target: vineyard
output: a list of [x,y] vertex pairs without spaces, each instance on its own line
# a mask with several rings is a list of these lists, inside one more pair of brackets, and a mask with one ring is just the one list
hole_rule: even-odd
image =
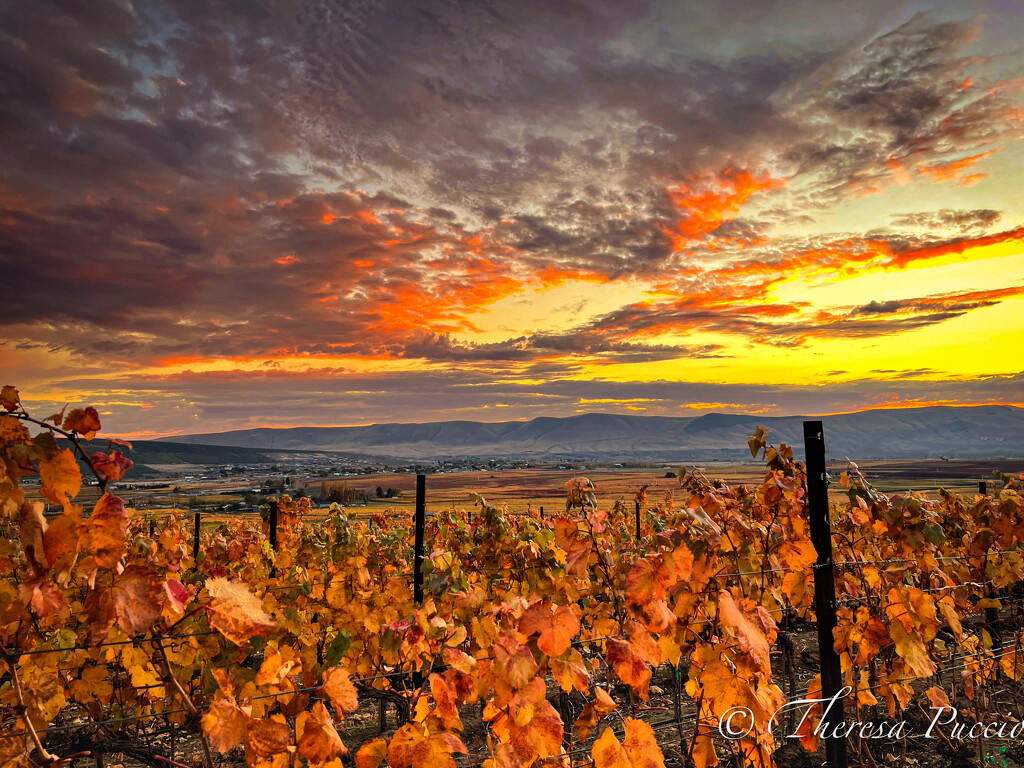
[[[599,510],[583,479],[568,484],[565,512],[513,516],[485,502],[437,511],[418,526],[407,510],[358,520],[336,505],[325,518],[312,516],[308,500],[278,499],[275,520],[233,520],[203,534],[195,557],[192,522],[183,515],[169,517],[153,529],[111,490],[131,466],[127,445],[101,439],[98,412],[87,408],[38,419],[26,411],[15,388],[4,386],[0,402],[0,648],[0,765],[21,767],[78,763],[165,766],[317,766],[375,768],[586,766],[625,768],[792,765],[839,739],[851,765],[1005,765],[1021,756],[1022,723],[1024,534],[1019,478],[1005,477],[989,496],[884,495],[874,490],[853,463],[840,479],[849,500],[830,509],[836,625],[833,636],[843,699],[788,707],[787,702],[823,698],[815,629],[817,553],[809,524],[807,468],[761,429],[749,439],[750,451],[766,464],[762,482],[733,487],[692,470],[678,477],[685,498],[647,498],[643,488],[630,503]],[[41,502],[27,501],[20,480],[38,475],[44,496],[64,513],[48,521]],[[74,502],[84,484],[83,464],[104,493],[90,510]],[[417,539],[425,545],[419,580],[415,579]]]

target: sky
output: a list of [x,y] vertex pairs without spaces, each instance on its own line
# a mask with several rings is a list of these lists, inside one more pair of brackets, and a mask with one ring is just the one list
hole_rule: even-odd
[[820,414],[923,405],[1024,404],[1024,10],[1016,0],[933,2],[517,0],[513,2],[126,0],[11,0],[0,5],[0,372],[38,417],[69,403],[96,405],[108,431],[139,438],[260,426],[337,425],[465,419],[499,421],[595,412],[690,416],[708,413]]

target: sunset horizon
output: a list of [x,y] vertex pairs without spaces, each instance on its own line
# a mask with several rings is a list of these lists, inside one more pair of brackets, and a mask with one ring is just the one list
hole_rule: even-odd
[[123,3],[112,0],[85,8],[5,9],[3,173],[0,177],[0,272],[5,276],[0,369],[33,411],[45,416],[67,404],[96,406],[108,433],[145,438],[267,427],[468,421],[499,422],[596,412],[657,416],[727,413],[820,415],[935,405],[1021,405],[1024,388],[1024,205],[1019,191],[1024,181],[1024,14],[998,3],[743,4],[613,3],[360,6]]

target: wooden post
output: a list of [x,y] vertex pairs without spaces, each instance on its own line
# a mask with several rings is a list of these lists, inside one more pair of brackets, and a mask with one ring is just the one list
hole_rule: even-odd
[[194,514],[194,529],[193,552],[193,558],[194,562],[197,561],[199,552],[200,544],[201,513],[197,510]]
[[540,520],[543,521],[544,519],[544,507],[540,506],[539,510],[540,516]]
[[979,493],[982,495],[987,495],[987,485],[986,481],[979,481]]
[[153,538],[154,534],[155,524],[155,519],[152,517],[150,517],[149,522],[149,538]]
[[827,765],[831,768],[847,768],[846,740],[843,736],[836,737],[837,725],[845,721],[843,699],[838,699],[832,710],[828,710],[830,701],[839,694],[843,684],[839,655],[835,652],[833,630],[837,626],[835,580],[826,475],[823,422],[806,420],[803,424],[805,445],[808,510],[811,538],[817,554],[817,561],[814,567],[815,609],[821,670],[821,687],[831,734],[825,741]]
[[636,538],[638,542],[641,538],[641,525],[640,518],[641,506],[639,501],[635,501],[635,516]]

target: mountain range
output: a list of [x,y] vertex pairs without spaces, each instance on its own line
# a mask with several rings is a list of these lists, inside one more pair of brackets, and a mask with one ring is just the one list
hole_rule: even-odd
[[803,457],[803,420],[813,418],[823,420],[828,457],[833,458],[971,458],[1024,457],[1024,408],[1001,405],[880,409],[819,417],[750,415],[713,413],[695,417],[656,417],[594,413],[562,418],[542,417],[526,421],[497,422],[455,421],[416,424],[395,423],[353,427],[258,428],[206,434],[180,435],[163,439],[178,443],[258,449],[332,451],[421,460],[449,458],[489,458],[510,457],[555,460],[562,458],[642,460],[735,460],[750,456],[745,441],[759,425],[768,430],[770,442],[791,444],[798,457]]

